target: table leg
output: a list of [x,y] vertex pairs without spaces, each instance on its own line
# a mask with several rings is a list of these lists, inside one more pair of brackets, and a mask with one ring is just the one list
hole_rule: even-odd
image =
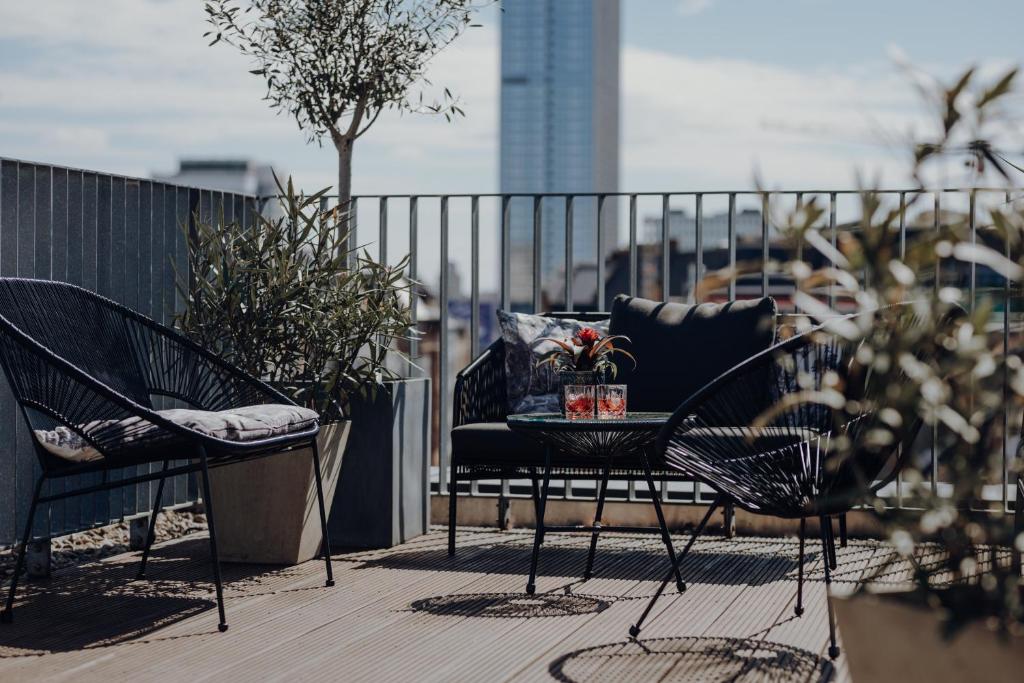
[[686,587],[682,579],[680,569],[677,561],[658,492],[654,482],[647,454],[645,449],[641,449],[641,455],[645,476],[661,531],[663,540],[675,573],[677,589],[681,592],[685,591]]
[[593,526],[592,534],[585,572],[583,576],[584,580],[591,578],[593,566],[603,513],[603,509],[607,492],[612,459],[612,454],[608,454],[602,476]]
[[530,572],[526,589],[527,594],[535,593],[535,582],[538,564],[540,547],[544,534],[544,517],[549,488],[551,455],[550,448],[546,448],[543,479],[540,495],[539,504],[537,508],[537,514],[534,544],[532,552]]

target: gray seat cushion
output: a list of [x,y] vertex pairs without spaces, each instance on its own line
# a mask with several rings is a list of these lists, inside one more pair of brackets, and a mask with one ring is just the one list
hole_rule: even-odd
[[628,336],[632,342],[620,344],[637,358],[636,369],[628,363],[621,364],[617,381],[628,385],[628,410],[674,412],[684,401],[712,380],[746,359],[770,347],[775,340],[776,304],[771,297],[718,304],[689,305],[661,302],[619,295],[613,301],[609,334]]
[[[282,404],[261,404],[220,411],[206,411],[190,409],[172,409],[155,412],[175,424],[207,437],[243,443],[305,431],[317,423],[317,412],[302,407]],[[89,462],[103,457],[79,432],[87,435],[102,431],[106,442],[113,438],[128,447],[134,442],[143,441],[164,430],[139,417],[132,417],[121,420],[99,420],[80,425],[77,431],[62,425],[49,430],[38,429],[33,432],[44,449],[55,456],[74,462]],[[168,433],[165,440],[174,440]]]

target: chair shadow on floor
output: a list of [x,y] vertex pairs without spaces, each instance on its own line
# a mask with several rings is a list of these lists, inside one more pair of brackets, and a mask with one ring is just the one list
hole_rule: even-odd
[[[209,563],[208,540],[196,538],[153,549],[147,569],[147,580],[136,579],[140,552],[124,556],[125,561],[88,564],[59,571],[49,580],[20,582],[12,623],[0,624],[0,659],[73,651],[143,641],[157,630],[205,612],[209,612],[209,618],[195,621],[195,630],[174,637],[185,637],[217,632],[216,602],[213,597],[212,570]],[[230,597],[243,591],[247,597],[270,576],[292,570],[274,566],[221,563],[230,618]],[[2,589],[6,599],[7,584]]]
[[[515,575],[522,575],[525,580],[530,565],[531,549],[529,543],[499,543],[488,548],[460,550],[453,558],[442,548],[400,552],[366,559],[358,566],[362,569],[384,568],[403,570]],[[732,552],[698,544],[680,566],[685,580],[718,585],[761,585],[796,576],[797,557],[776,553]],[[667,556],[663,546],[648,545],[642,548],[621,547],[610,540],[604,545],[599,544],[594,565],[593,579],[652,580],[661,576],[667,566]],[[546,544],[541,548],[538,571],[538,577],[577,577],[583,574],[589,549],[582,545]],[[808,560],[812,562],[817,555],[808,552]]]
[[576,650],[560,657],[550,664],[549,673],[554,679],[567,683],[582,683],[599,680],[636,680],[730,682],[779,681],[799,681],[826,683],[835,677],[835,666],[827,659],[802,649],[762,640],[718,637],[669,637],[619,642]]

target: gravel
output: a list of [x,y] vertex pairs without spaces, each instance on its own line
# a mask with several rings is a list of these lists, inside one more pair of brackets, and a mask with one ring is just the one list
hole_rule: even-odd
[[[129,551],[129,522],[121,522],[51,539],[51,566],[53,570],[99,560],[114,555]],[[160,542],[207,530],[205,514],[186,511],[165,511],[157,516],[156,531],[156,541]],[[14,547],[0,550],[0,575],[8,579],[13,573],[15,561]]]

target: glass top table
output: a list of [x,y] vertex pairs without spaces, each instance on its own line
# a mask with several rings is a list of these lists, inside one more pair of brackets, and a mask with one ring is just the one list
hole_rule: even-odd
[[[605,531],[657,533],[661,535],[674,570],[679,591],[685,590],[661,506],[660,495],[655,486],[646,450],[670,418],[670,412],[631,412],[621,419],[568,419],[558,413],[516,414],[507,417],[507,424],[511,430],[538,441],[545,446],[542,486],[538,487],[536,472],[533,476],[534,505],[537,520],[527,593],[534,593],[540,546],[547,531],[591,533],[591,544],[583,577],[585,581],[591,576],[599,533]],[[603,465],[594,522],[591,526],[548,526],[544,521],[549,486],[553,449],[579,458],[598,459]],[[601,522],[610,472],[616,459],[628,456],[640,458],[659,524],[655,527],[603,526]]]

